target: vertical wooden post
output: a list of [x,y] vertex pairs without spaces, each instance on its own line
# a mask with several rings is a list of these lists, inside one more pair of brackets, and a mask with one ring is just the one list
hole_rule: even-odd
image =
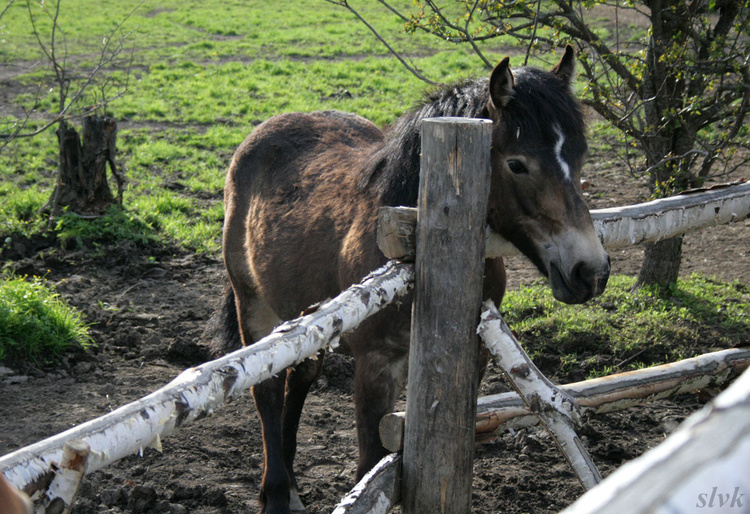
[[412,321],[408,392],[403,455],[402,507],[405,514],[442,513],[470,513],[474,449],[479,341],[476,332],[480,313],[484,259],[484,239],[490,178],[491,121],[461,118],[431,118],[422,122],[422,165],[419,190],[415,292]]

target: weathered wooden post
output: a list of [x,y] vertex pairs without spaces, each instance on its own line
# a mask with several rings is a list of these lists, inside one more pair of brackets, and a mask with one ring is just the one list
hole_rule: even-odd
[[480,313],[484,256],[484,239],[490,179],[490,152],[492,124],[489,120],[457,118],[434,118],[424,120],[422,126],[422,166],[420,182],[415,279],[408,390],[403,459],[402,505],[404,513],[470,513],[474,445],[479,344],[476,332]]

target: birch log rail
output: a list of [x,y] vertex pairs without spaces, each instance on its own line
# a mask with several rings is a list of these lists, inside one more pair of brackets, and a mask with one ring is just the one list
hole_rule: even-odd
[[[750,366],[750,348],[736,348],[706,354],[672,363],[559,386],[577,401],[582,414],[611,412],[679,394],[723,386]],[[489,442],[501,428],[519,428],[534,425],[539,422],[538,416],[530,411],[515,391],[480,398],[478,402],[476,424],[477,442]],[[391,413],[381,421],[381,437],[386,448],[391,451],[400,451],[403,437],[403,413]]]
[[[349,288],[335,298],[324,303],[313,313],[281,325],[268,336],[251,347],[247,347],[197,367],[185,370],[166,386],[139,400],[126,405],[106,415],[4,456],[0,458],[0,470],[13,485],[31,495],[38,491],[45,491],[55,476],[54,467],[59,467],[63,459],[63,447],[67,441],[80,440],[90,446],[84,474],[88,474],[112,463],[125,456],[139,452],[148,447],[161,448],[161,439],[187,423],[208,414],[245,390],[286,368],[314,355],[330,344],[335,346],[340,335],[354,328],[365,319],[409,291],[413,282],[413,266],[391,263],[371,273],[360,283]],[[60,496],[70,497],[68,493],[60,492]]]
[[[674,237],[693,230],[742,220],[750,215],[750,182],[716,187],[700,192],[686,193],[645,203],[615,208],[592,210],[591,214],[597,234],[606,248],[617,248]],[[378,244],[385,255],[392,259],[410,261],[414,259],[415,244],[414,237],[417,214],[416,209],[404,207],[382,207],[379,212],[378,229]],[[494,232],[487,232],[485,256],[489,258],[520,254],[512,244]]]
[[623,465],[598,486],[583,496],[562,514],[642,514],[658,512],[682,513],[707,511],[712,512],[748,512],[750,504],[750,371],[746,371],[743,375],[706,407],[691,416],[661,444],[640,457]]

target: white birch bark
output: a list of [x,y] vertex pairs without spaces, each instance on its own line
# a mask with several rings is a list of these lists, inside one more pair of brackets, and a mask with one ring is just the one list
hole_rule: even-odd
[[478,332],[495,359],[496,364],[501,367],[529,409],[537,415],[560,449],[574,472],[585,489],[591,489],[601,480],[601,476],[576,433],[574,427],[580,423],[580,413],[576,400],[569,394],[552,384],[534,365],[511,332],[493,302],[489,300],[484,305]]
[[187,423],[206,415],[252,386],[313,355],[330,344],[335,346],[341,334],[355,328],[365,319],[406,293],[413,284],[413,266],[389,263],[365,278],[362,283],[351,287],[337,297],[322,304],[316,312],[281,325],[268,336],[257,343],[197,367],[187,369],[166,386],[143,398],[107,414],[37,443],[0,457],[0,468],[10,482],[20,489],[32,492],[42,487],[43,482],[54,474],[52,466],[61,464],[64,443],[75,438],[84,441],[90,448],[85,474],[90,473],[130,454],[141,452],[148,447],[161,448],[161,439]]
[[400,499],[401,467],[401,454],[392,453],[385,457],[357,483],[353,489],[338,503],[332,514],[386,514]]
[[[652,242],[680,235],[693,230],[742,220],[750,215],[750,182],[697,193],[684,194],[635,205],[591,211],[595,231],[605,247],[614,249],[646,242]],[[388,258],[409,260],[414,258],[416,209],[403,207],[380,208],[378,245]],[[508,241],[488,228],[486,232],[485,257],[490,258],[519,255],[519,251]]]
[[605,246],[609,248],[619,248],[646,242],[653,242],[683,234],[696,229],[742,220],[750,215],[750,182],[698,193],[683,194],[636,205],[590,211],[596,231]]
[[90,448],[85,441],[73,440],[64,444],[62,462],[47,490],[43,495],[42,501],[36,510],[35,514],[57,513],[68,514],[72,507],[84,476]]

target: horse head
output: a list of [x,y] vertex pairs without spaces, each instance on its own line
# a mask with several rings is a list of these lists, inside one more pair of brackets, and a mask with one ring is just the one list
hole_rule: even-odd
[[492,145],[492,180],[488,221],[490,227],[510,241],[549,278],[555,298],[566,303],[582,303],[602,293],[609,277],[610,261],[597,236],[580,185],[580,173],[587,154],[584,119],[580,104],[571,91],[571,80],[574,75],[575,57],[573,50],[569,45],[561,61],[548,72],[532,68],[521,68],[515,74],[511,71],[508,57],[498,64],[490,77],[488,110],[494,122]]

